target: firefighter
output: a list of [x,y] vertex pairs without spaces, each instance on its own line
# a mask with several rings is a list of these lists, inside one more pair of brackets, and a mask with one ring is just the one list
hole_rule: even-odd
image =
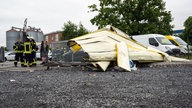
[[32,50],[32,46],[30,40],[31,39],[25,38],[24,45],[24,59],[25,57],[24,62],[24,67],[27,67],[27,65],[30,67],[32,67],[32,55],[31,57]]
[[31,55],[32,59],[32,65],[35,66],[36,66],[36,52],[38,49],[38,48],[34,39],[32,38],[30,38],[30,40],[32,47],[32,51]]
[[17,63],[19,60],[20,58],[21,66],[22,68],[24,66],[23,53],[24,48],[23,43],[22,41],[21,43],[21,38],[19,38],[17,42],[14,44],[13,48],[15,52],[15,58],[14,63],[15,67],[17,67]]

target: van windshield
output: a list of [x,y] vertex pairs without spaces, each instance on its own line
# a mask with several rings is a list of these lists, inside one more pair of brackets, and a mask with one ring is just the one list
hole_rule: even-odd
[[187,45],[187,43],[180,38],[178,36],[175,40],[181,45]]
[[172,45],[172,44],[167,38],[163,37],[156,37],[157,40],[160,44],[165,45]]

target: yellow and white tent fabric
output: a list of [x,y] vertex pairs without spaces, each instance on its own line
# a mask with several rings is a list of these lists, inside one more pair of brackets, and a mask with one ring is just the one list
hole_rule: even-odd
[[[165,61],[170,62],[176,60],[182,61],[185,59],[175,59],[171,57],[167,54],[158,50],[151,48],[146,47],[138,43],[130,38],[124,33],[125,35],[121,31],[113,27],[114,28],[106,29],[102,29],[92,33],[82,36],[69,40],[68,43],[69,46],[73,52],[79,51],[81,49],[89,55],[89,57],[88,61],[89,61],[95,66],[99,66],[105,71],[109,65],[111,61],[116,61],[118,66],[128,71],[132,71],[130,69],[129,59],[140,62],[154,62]],[[122,33],[118,33],[118,32],[120,32]]]

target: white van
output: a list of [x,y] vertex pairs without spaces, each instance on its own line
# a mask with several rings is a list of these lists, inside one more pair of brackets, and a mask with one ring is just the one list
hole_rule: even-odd
[[148,47],[152,47],[161,51],[164,52],[168,53],[170,55],[176,55],[176,56],[180,55],[180,49],[176,46],[171,43],[164,35],[156,34],[146,34],[144,35],[136,35],[132,36],[133,39],[142,44]]

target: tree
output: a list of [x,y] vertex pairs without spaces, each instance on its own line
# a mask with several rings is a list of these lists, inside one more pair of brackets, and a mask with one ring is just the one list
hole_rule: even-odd
[[88,31],[80,22],[79,27],[75,24],[70,21],[66,22],[68,23],[64,23],[63,32],[62,31],[62,36],[61,40],[68,40],[76,37],[79,36],[83,35],[88,33]]
[[182,35],[182,39],[183,39],[187,42],[189,43],[187,44],[191,44],[192,40],[192,16],[190,16],[190,18],[189,16],[187,20],[186,18],[186,21],[184,23],[185,28],[183,34]]
[[66,22],[68,23],[64,23],[64,25],[62,34],[62,38],[60,39],[65,40],[66,40],[76,37],[77,33],[76,30],[77,32],[77,26],[73,23],[70,21]]
[[78,29],[78,36],[85,35],[83,34],[88,34],[88,30],[80,23]]
[[166,3],[161,0],[99,0],[100,2],[100,7],[99,7],[95,4],[89,6],[90,10],[90,12],[98,12],[98,16],[97,14],[92,20],[91,18],[91,23],[94,24],[100,28],[101,28],[107,25],[111,25],[116,27],[120,29],[126,33],[130,35],[146,34],[151,33],[167,34],[166,35],[172,34],[172,30],[173,26],[169,24],[172,20],[172,19],[170,11],[166,11],[165,8],[165,4]]

